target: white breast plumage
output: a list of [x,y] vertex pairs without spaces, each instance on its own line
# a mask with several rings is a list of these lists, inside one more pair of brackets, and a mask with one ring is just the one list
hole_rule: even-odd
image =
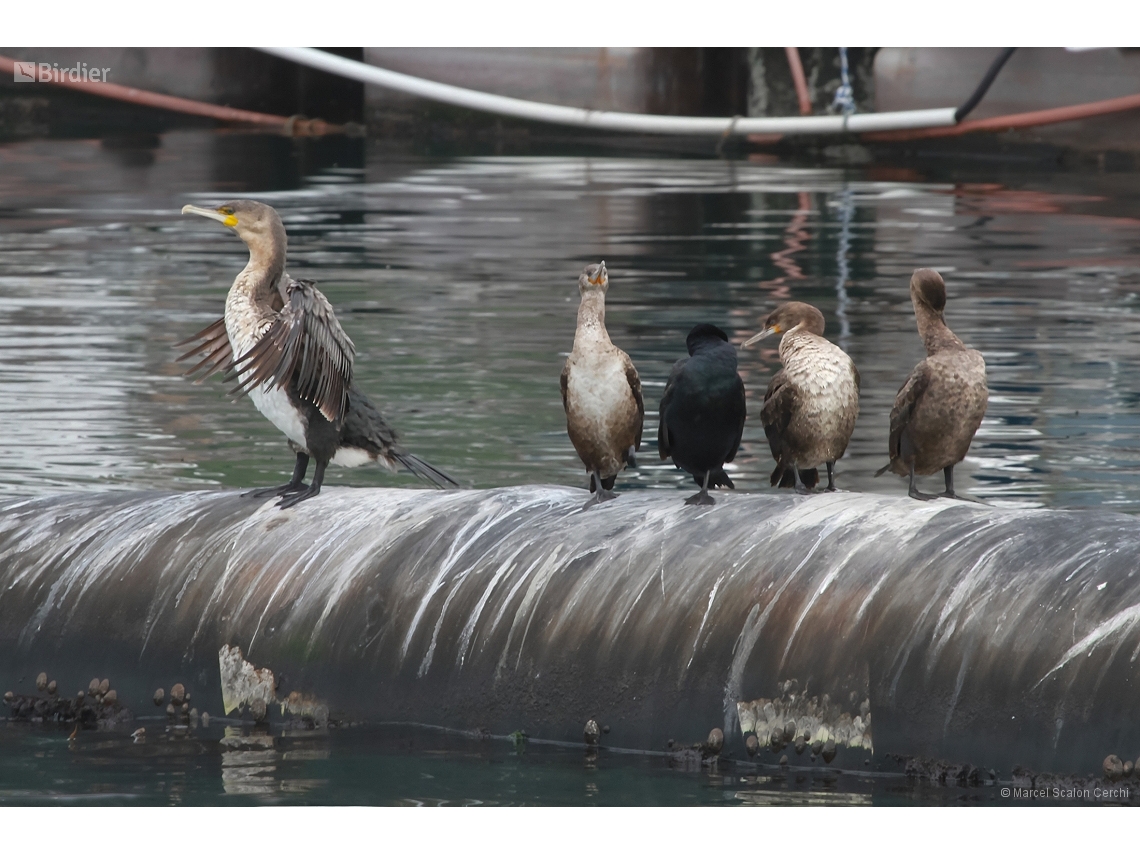
[[[250,390],[249,396],[255,407],[260,412],[302,450],[307,451],[306,427],[300,412],[290,399],[286,390],[280,387],[274,388],[267,384]],[[227,303],[225,317],[227,331],[233,352],[237,356],[244,354],[259,340],[260,336],[271,323],[270,319],[261,318],[259,313],[244,294],[236,294],[231,290]],[[243,372],[240,376],[243,380],[247,373]]]

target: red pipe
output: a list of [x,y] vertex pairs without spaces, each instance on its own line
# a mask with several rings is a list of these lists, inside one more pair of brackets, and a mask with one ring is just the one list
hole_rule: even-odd
[[[106,82],[90,81],[73,81],[53,75],[52,84],[62,87],[120,101],[191,115],[206,117],[220,121],[269,127],[299,135],[318,135],[340,129],[319,119],[308,120],[302,117],[286,117],[221,106],[174,96],[165,95]],[[0,55],[0,73],[14,75],[16,60]]]
[[871,141],[902,141],[959,136],[970,133],[984,131],[999,132],[1091,118],[1140,108],[1140,94],[1076,105],[961,122],[955,126],[912,130],[869,133],[861,135],[861,139]]
[[812,116],[812,105],[801,60],[797,48],[793,47],[786,47],[785,49],[799,104],[800,114],[804,116]]

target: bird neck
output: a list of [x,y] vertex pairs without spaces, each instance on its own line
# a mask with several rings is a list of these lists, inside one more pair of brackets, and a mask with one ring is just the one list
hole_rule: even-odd
[[244,292],[253,302],[273,302],[279,298],[277,285],[285,271],[285,255],[288,244],[284,227],[279,226],[270,229],[267,234],[255,235],[247,238],[245,244],[250,249],[250,260],[234,282],[234,287]]
[[787,350],[797,350],[821,338],[801,325],[798,325],[782,334],[778,348],[781,355]]
[[578,312],[575,339],[575,348],[586,345],[599,343],[609,345],[610,341],[605,325],[605,299],[603,294],[590,292],[583,295]]
[[949,329],[944,320],[942,314],[922,305],[915,305],[915,311],[917,326],[928,356],[940,351],[952,349],[965,349],[964,343]]

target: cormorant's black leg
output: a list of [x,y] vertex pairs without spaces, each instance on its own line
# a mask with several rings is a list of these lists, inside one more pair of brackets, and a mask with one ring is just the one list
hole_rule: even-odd
[[917,488],[915,481],[915,473],[914,462],[912,458],[910,465],[910,481],[909,496],[915,499],[922,500],[928,500],[937,498],[937,496],[920,492]]
[[957,498],[954,490],[953,479],[953,464],[944,468],[945,491],[942,495],[949,498]]
[[317,460],[313,478],[309,486],[294,492],[286,494],[277,505],[281,508],[289,508],[307,499],[317,495],[320,491],[327,463]]
[[944,472],[946,491],[940,495],[944,497],[981,504],[985,504],[979,500],[957,494],[954,489],[953,480],[953,465],[944,468]]
[[583,511],[602,502],[617,498],[618,494],[604,487],[600,475],[595,471],[591,471],[590,474],[593,491],[591,498],[587,501],[583,507]]
[[832,492],[836,491],[834,480],[834,461],[827,461],[826,464],[828,479],[828,485],[825,491]]
[[279,487],[266,488],[248,492],[242,495],[255,497],[278,496],[284,496],[307,488],[303,482],[310,459],[306,453],[298,451],[292,479],[289,483]]
[[699,493],[688,498],[685,502],[686,505],[715,505],[715,499],[708,494],[708,484],[711,472],[705,472],[704,477],[703,484]]
[[792,467],[794,475],[794,488],[797,493],[804,494],[809,494],[813,491],[804,484],[801,477],[797,466],[793,462]]

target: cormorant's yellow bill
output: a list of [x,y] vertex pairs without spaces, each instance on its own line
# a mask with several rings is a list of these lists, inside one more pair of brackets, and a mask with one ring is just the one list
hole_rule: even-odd
[[236,216],[230,211],[226,209],[209,209],[187,204],[183,207],[181,213],[183,214],[192,213],[219,221],[225,226],[233,228],[237,226],[238,220]]

